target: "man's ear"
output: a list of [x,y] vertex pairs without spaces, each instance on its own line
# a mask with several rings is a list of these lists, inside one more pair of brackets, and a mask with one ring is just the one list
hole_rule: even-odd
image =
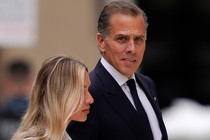
[[104,45],[105,47],[104,42],[104,37],[100,34],[102,33],[97,33],[97,37],[98,47],[101,53],[105,51]]

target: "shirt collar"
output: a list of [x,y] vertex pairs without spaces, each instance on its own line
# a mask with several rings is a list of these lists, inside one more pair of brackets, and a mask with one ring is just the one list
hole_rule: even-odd
[[[128,79],[128,78],[120,73],[111,65],[102,57],[101,58],[101,62],[102,64],[105,68],[111,75],[116,81],[119,85],[120,86],[122,86]],[[130,79],[134,79],[135,81],[135,75],[133,74]]]

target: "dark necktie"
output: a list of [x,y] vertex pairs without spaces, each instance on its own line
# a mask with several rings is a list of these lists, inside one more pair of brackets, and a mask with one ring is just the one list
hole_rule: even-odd
[[129,88],[134,102],[136,109],[141,118],[141,120],[142,118],[145,126],[145,130],[146,129],[149,135],[152,135],[152,131],[151,130],[149,121],[146,113],[142,105],[138,96],[136,87],[134,79],[129,79],[127,82]]

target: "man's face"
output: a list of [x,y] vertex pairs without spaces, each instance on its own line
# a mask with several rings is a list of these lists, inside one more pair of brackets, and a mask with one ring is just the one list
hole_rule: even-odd
[[107,37],[103,38],[101,34],[99,32],[97,36],[98,42],[98,46],[103,56],[109,64],[110,64],[123,75],[129,78],[133,73],[135,73],[142,61],[145,49],[146,37],[146,29],[144,20],[142,16],[136,16],[136,17],[120,14],[116,14],[112,16],[110,20],[110,24],[109,33]]

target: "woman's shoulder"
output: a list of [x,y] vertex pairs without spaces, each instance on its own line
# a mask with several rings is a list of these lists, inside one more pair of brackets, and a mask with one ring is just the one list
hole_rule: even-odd
[[65,131],[63,138],[63,140],[72,140],[68,133]]

